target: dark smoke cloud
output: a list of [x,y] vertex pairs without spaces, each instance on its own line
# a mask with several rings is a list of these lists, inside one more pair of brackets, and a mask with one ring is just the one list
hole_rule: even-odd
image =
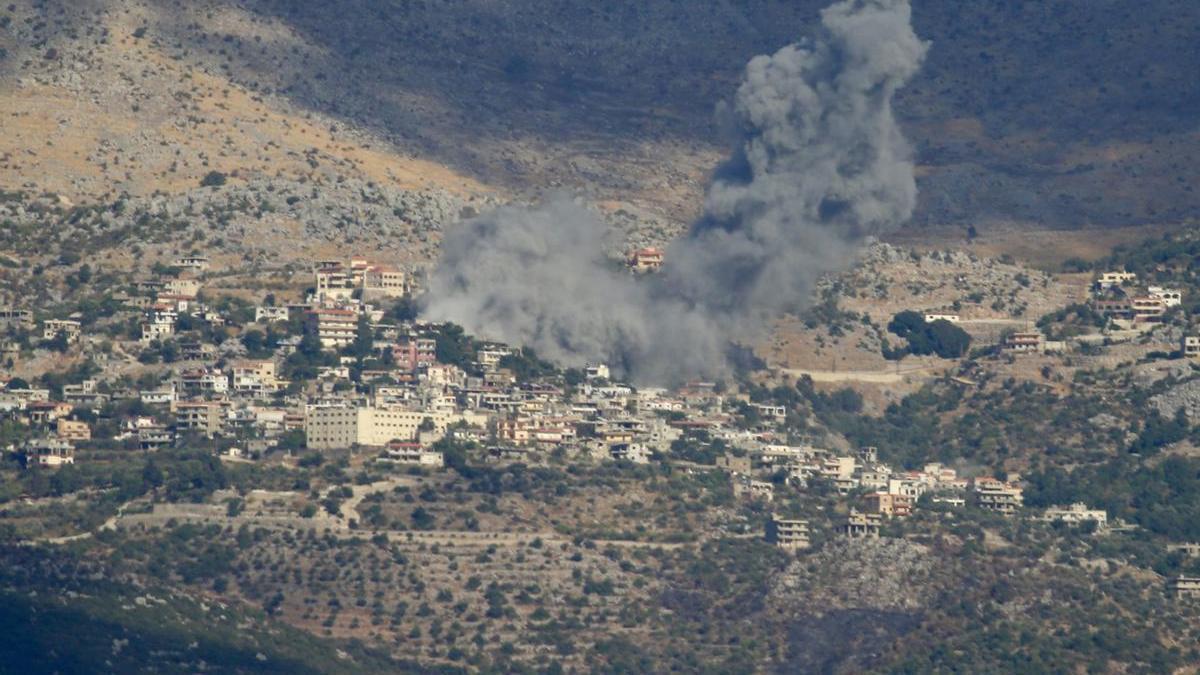
[[561,196],[534,210],[507,207],[450,229],[423,303],[426,317],[455,321],[477,334],[535,348],[540,355],[573,365],[604,361],[641,381],[667,382],[722,373],[730,339],[754,340],[778,314],[803,308],[818,277],[848,265],[865,238],[896,226],[911,216],[917,198],[911,153],[892,115],[892,96],[917,70],[928,46],[912,33],[908,0],[844,0],[822,11],[819,33],[810,40],[752,60],[733,101],[719,111],[734,140],[734,155],[718,170],[707,196],[705,214],[684,237],[669,246],[662,274],[638,281],[602,257],[603,225],[594,213]]

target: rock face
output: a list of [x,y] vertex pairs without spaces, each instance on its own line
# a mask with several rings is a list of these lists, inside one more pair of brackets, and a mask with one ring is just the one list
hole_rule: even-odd
[[1181,408],[1187,416],[1193,420],[1200,419],[1200,379],[1194,379],[1176,386],[1161,394],[1155,396],[1150,399],[1150,403],[1162,416],[1169,417],[1175,415]]
[[829,544],[814,556],[797,559],[777,580],[770,596],[776,608],[784,612],[802,607],[805,611],[817,614],[841,610],[866,610],[908,612],[919,610],[931,600],[935,589],[928,583],[932,580],[936,561],[926,547],[903,539],[879,538],[875,539],[840,539]]

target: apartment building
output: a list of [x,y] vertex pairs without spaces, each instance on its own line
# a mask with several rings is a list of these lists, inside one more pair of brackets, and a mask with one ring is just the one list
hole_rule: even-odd
[[357,313],[351,310],[319,308],[308,311],[306,315],[306,330],[318,337],[324,349],[338,349],[350,344],[354,341],[357,331]]
[[786,550],[792,551],[807,549],[810,545],[810,528],[807,520],[782,518],[773,514],[766,522],[765,535],[766,541]]
[[1014,513],[1023,506],[1023,490],[1018,486],[991,478],[976,478],[974,484],[976,503],[982,508],[1006,514]]
[[190,431],[198,433],[210,438],[219,435],[223,429],[224,408],[220,403],[210,402],[180,402],[175,405],[175,426],[177,431]]

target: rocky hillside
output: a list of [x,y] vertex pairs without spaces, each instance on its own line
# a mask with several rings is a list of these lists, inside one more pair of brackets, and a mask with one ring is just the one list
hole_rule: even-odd
[[[707,173],[724,151],[712,121],[713,104],[731,93],[745,60],[794,40],[811,27],[824,0],[679,3],[672,0],[630,2],[441,0],[331,3],[314,0],[91,0],[76,2],[20,0],[0,10],[0,113],[6,121],[0,145],[0,185],[63,193],[73,198],[188,191],[211,169],[234,176],[336,181],[358,179],[401,189],[438,189],[457,195],[527,195],[553,187],[581,191],[605,208],[639,214],[631,226],[665,237],[695,214]],[[913,7],[917,32],[934,43],[925,68],[897,103],[923,168],[916,226],[1011,223],[1062,226],[1180,222],[1197,206],[1194,120],[1200,96],[1194,77],[1200,50],[1190,37],[1200,6],[1180,0],[1152,0],[1136,5],[1065,0],[1054,4],[932,0]]]

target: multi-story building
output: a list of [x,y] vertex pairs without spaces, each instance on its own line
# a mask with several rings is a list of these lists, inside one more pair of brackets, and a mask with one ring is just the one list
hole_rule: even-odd
[[1166,302],[1162,298],[1149,295],[1145,296],[1138,296],[1131,299],[1132,313],[1132,317],[1135,322],[1156,322],[1161,321],[1162,317],[1166,312],[1167,308]]
[[210,260],[207,256],[199,255],[190,255],[178,258],[175,262],[175,266],[199,272],[209,269],[210,265]]
[[883,492],[876,492],[865,495],[863,499],[864,510],[868,513],[889,517],[904,517],[911,515],[914,501],[912,497],[906,495]]
[[852,508],[845,523],[842,527],[842,532],[847,536],[853,538],[879,537],[882,517],[879,513],[864,513]]
[[60,439],[37,439],[26,442],[23,452],[25,468],[42,467],[54,467],[75,463],[74,448],[71,443]]
[[765,538],[767,542],[772,543],[781,548],[792,551],[806,549],[810,546],[810,532],[808,520],[782,518],[777,515],[772,515],[767,521],[766,525]]
[[362,272],[362,287],[365,297],[401,297],[409,293],[410,287],[407,272],[394,267],[383,265],[370,265]]
[[1023,490],[1018,486],[992,478],[976,478],[974,482],[975,495],[977,504],[982,508],[1006,514],[1014,513],[1023,506]]
[[156,340],[164,340],[174,335],[178,314],[174,306],[166,303],[157,303],[148,308],[146,321],[142,323],[141,341],[147,343]]
[[1169,308],[1179,306],[1182,302],[1182,293],[1180,290],[1156,286],[1149,286],[1147,290],[1149,296],[1157,298],[1162,301],[1164,307]]
[[357,331],[357,313],[351,310],[319,308],[308,311],[306,318],[306,329],[312,334],[317,335],[324,349],[336,349],[349,345],[354,341]]
[[1027,332],[1015,332],[1010,334],[1006,337],[1002,346],[1005,351],[1017,353],[1039,353],[1043,351],[1044,347],[1044,337],[1041,333],[1033,331]]
[[180,402],[175,405],[175,425],[177,431],[193,431],[210,438],[220,434],[223,429],[224,408],[220,403],[212,402]]
[[420,368],[436,362],[436,339],[404,335],[399,337],[396,344],[391,347],[392,356],[396,367],[405,371],[414,372]]
[[1200,597],[1200,577],[1192,576],[1178,576],[1168,580],[1167,586],[1169,594],[1176,598],[1195,598]]
[[71,319],[63,319],[59,320],[49,319],[43,322],[43,339],[50,340],[55,338],[61,332],[69,343],[77,341],[81,333],[81,325],[80,321]]
[[428,431],[433,437],[442,437],[450,425],[460,421],[469,424],[486,423],[486,416],[469,413],[456,413],[441,411],[424,411],[395,408],[359,407],[341,404],[329,405],[311,405],[307,407],[304,427],[308,446],[312,449],[335,449],[348,448],[354,445],[383,447],[394,441],[412,441],[417,439],[422,431]]
[[200,369],[186,370],[180,374],[180,383],[183,390],[192,394],[209,394],[218,395],[226,393],[229,388],[229,377],[219,369],[201,368]]
[[56,421],[56,435],[58,439],[71,442],[86,441],[91,439],[91,431],[89,426],[85,421],[72,420],[61,418]]
[[34,315],[31,310],[8,308],[0,308],[0,328],[13,328],[23,330],[32,330],[35,326]]
[[314,272],[315,282],[315,297],[316,301],[341,300],[348,300],[352,298],[355,290],[355,284],[350,272],[340,265],[319,266]]
[[277,371],[275,362],[269,359],[264,360],[245,360],[236,362],[232,365],[230,378],[233,391],[239,393],[258,395],[273,392],[278,388]]
[[1200,336],[1183,336],[1181,343],[1181,351],[1183,356],[1187,358],[1200,358]]
[[662,267],[664,259],[664,254],[661,249],[653,247],[646,247],[635,250],[628,256],[628,266],[635,272],[639,273],[656,271]]

